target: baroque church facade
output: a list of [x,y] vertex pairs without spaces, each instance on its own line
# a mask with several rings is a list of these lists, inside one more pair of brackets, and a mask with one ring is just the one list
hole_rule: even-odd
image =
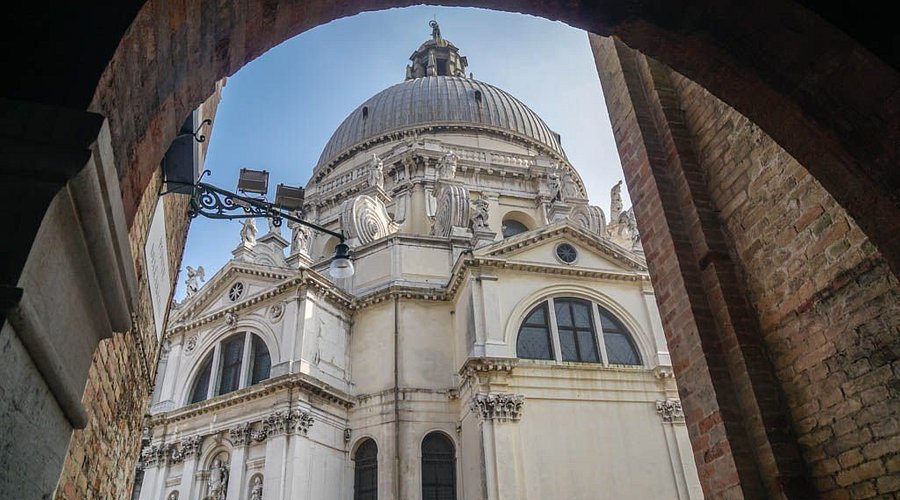
[[433,23],[432,36],[412,54],[405,81],[378,93],[353,111],[328,141],[305,190],[303,218],[344,234],[353,252],[355,275],[332,279],[327,272],[338,239],[300,226],[269,227],[263,235],[251,218],[244,223],[233,258],[201,287],[201,271],[188,268],[188,296],[170,313],[142,458],[141,500],[381,499],[493,499],[698,498],[702,496],[654,295],[631,211],[623,209],[619,184],[613,187],[609,212],[589,204],[581,178],[566,157],[559,138],[540,117],[508,93],[464,74],[468,62]]

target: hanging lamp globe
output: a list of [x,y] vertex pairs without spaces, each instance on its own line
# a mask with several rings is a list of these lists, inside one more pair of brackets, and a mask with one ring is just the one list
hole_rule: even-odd
[[349,246],[344,243],[339,243],[335,249],[335,254],[331,262],[329,271],[332,277],[337,278],[346,278],[352,276],[354,273],[354,267],[351,259]]

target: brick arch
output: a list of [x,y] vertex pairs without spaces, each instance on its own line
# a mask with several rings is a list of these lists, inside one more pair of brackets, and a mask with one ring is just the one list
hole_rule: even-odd
[[[561,21],[599,35],[614,35],[631,47],[659,60],[694,81],[750,119],[809,170],[860,225],[897,273],[900,256],[900,190],[894,169],[900,159],[900,113],[897,105],[900,74],[828,23],[793,2],[770,0],[763,2],[663,2],[648,4],[636,0],[586,5],[562,1],[471,0],[429,2],[437,4],[481,7],[529,14]],[[329,21],[361,12],[417,4],[409,0],[271,2],[242,1],[220,5],[195,3],[172,4],[163,0],[150,0],[142,6],[101,77],[89,108],[110,118],[128,223],[132,222],[141,198],[163,154],[186,114],[213,92],[214,82],[237,71],[240,67],[286,39]]]
[[[897,71],[809,12],[791,2],[771,0],[749,4],[740,1],[647,3],[631,0],[589,6],[585,3],[484,0],[434,3],[475,6],[526,13],[561,21],[599,35],[614,35],[627,45],[675,69],[751,120],[809,171],[847,212],[879,250],[896,275],[900,265],[900,212],[896,168],[900,138]],[[368,10],[411,5],[418,2],[386,0],[350,2],[290,2],[245,0],[220,5],[152,0],[143,4],[99,80],[89,108],[109,118],[127,221],[132,224],[141,202],[156,193],[152,178],[164,153],[187,113],[214,91],[214,83],[287,38],[334,19]],[[808,484],[789,485],[792,479],[804,484],[804,473],[791,439],[773,435],[741,436],[751,431],[742,431],[714,445],[694,442],[697,460],[710,462],[709,470],[699,469],[706,491],[712,496],[740,489],[749,498],[783,490],[801,497]],[[772,368],[759,363],[766,377],[743,385],[740,379],[709,388],[691,370],[698,364],[692,358],[675,370],[695,384],[684,394],[689,423],[737,428],[758,417],[738,414],[742,404],[716,400],[718,421],[697,418],[692,412],[704,391],[726,393],[732,387],[773,386]],[[691,297],[692,305],[716,300],[749,317],[748,305],[730,303],[731,297]],[[667,125],[641,116],[643,130],[634,129],[636,142],[651,141],[651,129]],[[777,409],[761,417],[763,431],[784,426],[785,414]],[[706,253],[709,259],[685,263],[718,273],[723,254]],[[703,330],[710,345],[719,342],[717,326],[700,324],[685,329]],[[717,352],[704,343],[700,356],[716,361]],[[738,463],[723,468],[713,460],[735,456]],[[656,284],[678,294],[676,279]],[[694,356],[685,348],[674,347],[673,358]],[[751,353],[765,359],[765,347],[758,342]],[[708,372],[718,375],[732,368],[711,365]],[[774,448],[750,459],[748,449]],[[626,141],[619,141],[622,156],[629,154]],[[646,218],[636,210],[643,234]],[[632,159],[636,173],[645,159]],[[647,248],[653,272],[654,252]],[[629,186],[642,181],[631,176]]]

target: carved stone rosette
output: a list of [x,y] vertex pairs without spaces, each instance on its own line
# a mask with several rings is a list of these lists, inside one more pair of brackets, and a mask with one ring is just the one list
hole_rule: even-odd
[[383,202],[379,199],[368,195],[360,195],[352,199],[346,200],[342,205],[341,226],[349,241],[354,241],[360,245],[369,243],[384,237],[394,232],[395,228]]
[[477,393],[472,400],[472,410],[484,420],[493,420],[502,422],[509,421],[517,421],[521,418],[524,399],[523,395],[504,393]]
[[667,399],[665,400],[660,400],[656,401],[656,408],[657,412],[665,423],[684,422],[684,414],[680,399]]
[[454,228],[459,228],[466,232],[470,221],[470,201],[468,189],[462,185],[445,181],[439,183],[436,191],[437,205],[434,218],[433,235],[443,237],[448,237],[454,232]]

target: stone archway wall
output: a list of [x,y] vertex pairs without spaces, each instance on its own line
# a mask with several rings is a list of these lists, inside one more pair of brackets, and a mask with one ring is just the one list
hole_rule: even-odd
[[[897,169],[900,138],[897,98],[900,81],[897,72],[812,14],[790,2],[771,0],[760,2],[719,1],[646,3],[635,0],[600,2],[485,0],[435,4],[476,6],[543,16],[603,35],[615,35],[631,47],[664,62],[753,121],[812,174],[858,226],[853,238],[865,233],[884,260],[872,260],[875,271],[900,268],[900,218]],[[215,82],[291,36],[334,19],[368,10],[413,5],[414,1],[379,0],[354,2],[305,1],[174,2],[151,0],[142,6],[100,79],[89,109],[108,117],[133,249],[143,249],[151,202],[158,185],[158,164],[186,115],[215,91]],[[704,476],[705,491],[712,497],[740,489],[747,496],[760,496],[782,487],[789,492],[804,491],[807,461],[820,491],[846,486],[879,488],[872,476],[891,467],[887,460],[873,466],[865,448],[828,451],[823,460],[817,448],[800,442],[806,460],[792,455],[797,448],[791,436],[728,430],[727,439],[715,443],[694,441],[697,456],[714,472],[716,459],[738,455],[737,465]],[[136,349],[124,339],[115,345],[101,346],[89,382],[91,424],[73,438],[57,494],[60,498],[120,495],[130,487],[128,470],[136,458],[138,443],[135,415],[119,415],[115,400],[146,398],[146,389],[128,389],[134,369],[124,351]],[[792,399],[791,388],[814,384],[807,371],[829,366],[826,358],[811,363],[798,377],[787,377],[778,360],[762,365],[762,374],[750,381],[758,385],[780,381],[791,404],[815,399]],[[680,377],[696,380],[698,392],[684,392],[690,422],[698,426],[733,428],[733,414],[726,412],[707,421],[690,412],[690,402],[714,387],[682,365]],[[747,287],[740,310],[752,324],[760,304],[753,285],[757,270],[737,257],[729,273]],[[657,276],[658,298],[663,302],[685,292],[677,288],[688,275],[682,268],[667,278]],[[673,355],[709,357],[711,336],[704,345],[672,346]],[[98,422],[128,419],[129,432],[108,442],[109,430]],[[721,234],[738,239],[749,234],[747,227],[726,225]],[[777,404],[774,413],[761,412],[758,418],[770,423],[788,417]],[[171,239],[173,256],[180,256],[186,224]],[[718,285],[696,281],[709,308],[709,294]],[[809,430],[810,439],[830,439],[828,432],[819,426]],[[810,421],[791,409],[799,433]],[[648,249],[651,267],[662,265],[663,256]],[[649,207],[662,204],[666,193],[642,201]],[[793,349],[797,353],[815,353],[817,348],[808,343]],[[864,461],[837,455],[854,449],[862,454]],[[701,326],[712,335],[719,332],[714,322]],[[832,283],[835,275],[822,271],[823,284]],[[876,312],[858,309],[859,317],[876,317]],[[148,352],[156,352],[155,338],[147,338]],[[835,403],[853,407],[850,395]],[[660,311],[685,312],[661,303]],[[104,449],[101,461],[95,461],[94,449]],[[633,192],[644,179],[628,181]],[[886,437],[873,435],[876,444],[888,442]],[[884,376],[883,364],[871,372]],[[755,447],[778,449],[760,454]],[[737,307],[722,298],[722,307]],[[854,239],[853,251],[864,248]]]

